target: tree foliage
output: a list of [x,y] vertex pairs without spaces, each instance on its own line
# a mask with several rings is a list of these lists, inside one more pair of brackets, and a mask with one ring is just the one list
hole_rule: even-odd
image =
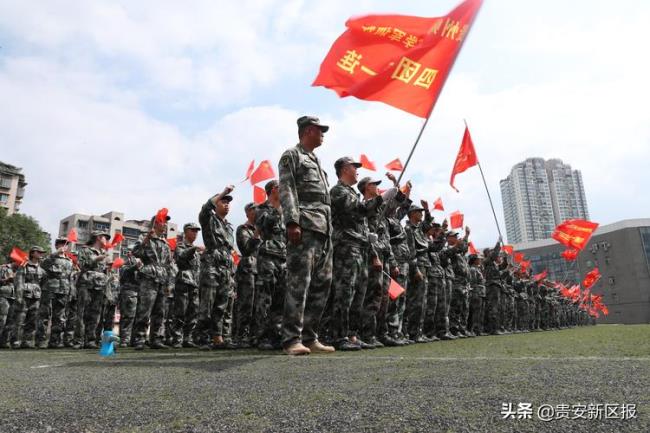
[[42,247],[47,251],[51,250],[50,246],[51,240],[50,235],[43,230],[35,219],[29,216],[16,213],[9,217],[5,208],[0,208],[0,264],[9,261],[8,255],[13,247],[17,247],[27,252],[33,246],[38,245]]

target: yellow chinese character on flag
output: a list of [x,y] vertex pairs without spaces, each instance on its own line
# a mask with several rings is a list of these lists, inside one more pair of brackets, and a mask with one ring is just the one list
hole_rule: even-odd
[[337,63],[337,66],[348,73],[353,74],[355,68],[359,65],[361,60],[363,56],[354,50],[348,50],[345,56],[340,59]]
[[392,74],[391,78],[396,79],[408,84],[420,68],[421,64],[414,61],[406,57],[402,57],[399,63]]
[[395,28],[392,33],[389,37],[389,39],[395,41],[399,42],[406,34],[405,32],[399,29]]
[[403,43],[406,48],[408,49],[413,47],[418,44],[419,40],[416,36],[412,35],[409,35],[404,41]]
[[437,76],[438,70],[430,68],[425,68],[413,84],[415,86],[419,86],[424,88],[429,89],[432,84]]
[[377,35],[381,36],[385,36],[392,31],[392,27],[378,27],[375,33]]
[[376,26],[362,26],[362,28],[363,32],[367,32],[372,33],[376,30]]

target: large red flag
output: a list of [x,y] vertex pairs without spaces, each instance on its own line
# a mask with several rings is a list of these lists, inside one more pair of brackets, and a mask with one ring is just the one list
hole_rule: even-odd
[[362,164],[361,167],[372,171],[376,171],[376,168],[374,162],[370,161],[366,155],[361,153],[360,157],[360,161],[358,161]]
[[450,227],[453,229],[457,229],[462,228],[464,220],[464,215],[459,211],[455,211],[450,214]]
[[433,209],[436,210],[444,211],[444,208],[443,203],[440,197],[436,199],[433,204]]
[[454,180],[456,175],[463,172],[469,168],[478,164],[478,160],[470,134],[467,125],[464,134],[460,148],[455,161],[450,180],[450,186],[458,192],[460,191],[454,186]]
[[396,158],[396,159],[390,162],[385,166],[388,170],[395,171],[401,171],[403,170],[403,166],[399,158]]
[[254,185],[263,181],[271,179],[275,177],[274,171],[269,160],[263,160],[259,165],[255,171],[250,175],[250,181],[252,185]]
[[601,277],[601,275],[598,268],[597,267],[585,275],[583,282],[583,286],[587,289],[591,288]]
[[395,300],[401,295],[405,292],[405,289],[397,283],[394,279],[390,278],[390,283],[389,287],[388,292],[390,299],[394,301]]
[[26,262],[28,261],[28,255],[29,254],[17,247],[13,247],[10,253],[10,257],[16,264],[21,265]]
[[370,15],[349,19],[346,23],[347,30],[336,40],[320,67],[320,71],[313,84],[333,89],[341,97],[354,96],[360,99],[382,102],[425,119],[431,112],[483,0],[465,0],[446,16],[434,18],[398,15]]
[[581,219],[572,219],[563,222],[557,226],[551,236],[560,243],[567,246],[567,247],[576,249],[580,251],[584,249],[599,224]]

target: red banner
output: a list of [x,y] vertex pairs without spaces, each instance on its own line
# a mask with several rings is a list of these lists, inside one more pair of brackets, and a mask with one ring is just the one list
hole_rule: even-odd
[[584,249],[599,224],[597,223],[579,219],[572,219],[563,222],[557,226],[552,234],[552,238],[562,244],[580,251]]

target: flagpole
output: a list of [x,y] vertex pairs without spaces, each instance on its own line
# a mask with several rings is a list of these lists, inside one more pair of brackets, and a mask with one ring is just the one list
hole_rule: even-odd
[[403,168],[397,180],[397,184],[399,185],[402,178],[410,161],[419,142],[423,134],[424,130],[427,125],[433,110],[433,106],[432,108],[422,125],[422,126],[412,147]]
[[[477,158],[477,164],[479,168],[480,172],[484,185],[488,198],[494,218],[495,222],[500,238],[503,239],[503,238],[498,221],[496,214],[491,197],[482,168],[480,162]],[[466,127],[467,130],[469,128],[465,119],[463,119]]]

